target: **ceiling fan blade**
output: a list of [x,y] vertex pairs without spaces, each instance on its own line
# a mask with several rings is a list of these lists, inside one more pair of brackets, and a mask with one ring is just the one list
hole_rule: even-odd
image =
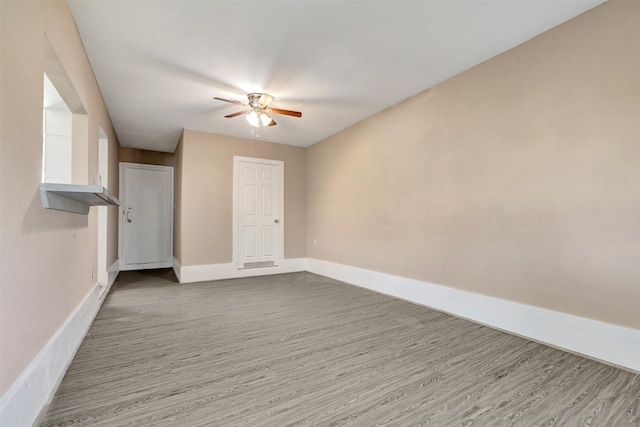
[[240,111],[235,113],[224,116],[226,118],[231,118],[244,114],[248,113],[250,110],[247,109],[247,110]]
[[300,112],[275,108],[270,108],[269,111],[275,114],[279,114],[284,115],[296,117],[302,117],[302,113]]
[[246,104],[240,101],[229,99],[225,99],[217,97],[212,98],[216,100],[217,100],[231,103],[239,105],[246,105]]
[[259,101],[260,106],[264,108],[272,101],[273,101],[274,97],[268,94],[264,93],[263,93],[260,98]]

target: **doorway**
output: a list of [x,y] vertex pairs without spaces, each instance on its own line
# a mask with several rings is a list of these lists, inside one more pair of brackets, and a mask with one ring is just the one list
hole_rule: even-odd
[[120,270],[132,270],[173,267],[173,191],[174,171],[172,167],[120,162],[120,196],[121,204],[120,211],[119,248]]
[[233,245],[234,263],[237,269],[261,268],[279,266],[283,260],[284,245],[284,162],[273,160],[234,156],[233,221]]

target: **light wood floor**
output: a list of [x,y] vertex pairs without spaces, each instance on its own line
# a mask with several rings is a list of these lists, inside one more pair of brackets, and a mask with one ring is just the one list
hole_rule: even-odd
[[43,426],[287,426],[291,425],[414,426],[640,426],[640,376],[429,309],[312,274],[304,273],[179,285],[169,270],[121,273],[62,382]]

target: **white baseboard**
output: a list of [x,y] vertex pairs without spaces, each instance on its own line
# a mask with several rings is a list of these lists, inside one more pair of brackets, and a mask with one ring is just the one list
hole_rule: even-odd
[[107,287],[109,290],[117,278],[119,274],[120,271],[119,266],[119,259],[115,259],[117,260],[109,267],[107,274]]
[[32,426],[43,414],[44,409],[50,404],[61,381],[91,325],[102,303],[99,286],[96,285],[84,300],[69,317],[0,399],[0,426]]
[[309,258],[306,263],[308,271],[426,306],[559,348],[584,355],[611,364],[635,371],[640,371],[640,330],[610,324],[554,311],[420,281],[330,262]]
[[173,258],[173,265],[172,267],[175,275],[178,280],[178,282],[182,283],[180,279],[181,275],[181,265],[179,261],[174,257]]
[[117,278],[119,274],[119,261],[117,258],[116,260],[107,271],[107,282],[104,290],[101,289],[99,297],[103,300],[109,292],[113,284]]
[[294,272],[306,271],[306,258],[298,258],[296,259],[284,259],[280,265],[275,267],[270,267],[250,269],[243,269],[239,270],[234,263],[215,264],[191,266],[182,266],[174,258],[174,270],[180,283],[188,283],[215,280],[234,278],[248,277],[270,275]]

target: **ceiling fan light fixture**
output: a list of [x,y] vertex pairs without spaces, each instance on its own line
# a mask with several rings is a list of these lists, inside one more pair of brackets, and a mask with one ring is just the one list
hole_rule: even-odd
[[249,124],[254,127],[260,127],[269,126],[273,120],[266,112],[259,109],[255,109],[246,114],[246,119]]
[[247,113],[245,117],[247,121],[251,126],[256,127],[260,127],[260,118],[258,114],[255,110],[253,110],[248,113]]
[[226,118],[231,118],[243,115],[249,124],[253,127],[259,127],[274,126],[278,123],[272,118],[271,114],[277,114],[301,118],[302,112],[269,107],[269,104],[273,101],[274,97],[265,93],[251,93],[247,95],[248,102],[244,102],[216,97],[214,99],[234,104],[245,106],[245,110],[240,111],[223,116]]
[[263,111],[263,112],[260,113],[260,121],[262,125],[262,126],[266,126],[270,125],[273,120],[267,113]]

